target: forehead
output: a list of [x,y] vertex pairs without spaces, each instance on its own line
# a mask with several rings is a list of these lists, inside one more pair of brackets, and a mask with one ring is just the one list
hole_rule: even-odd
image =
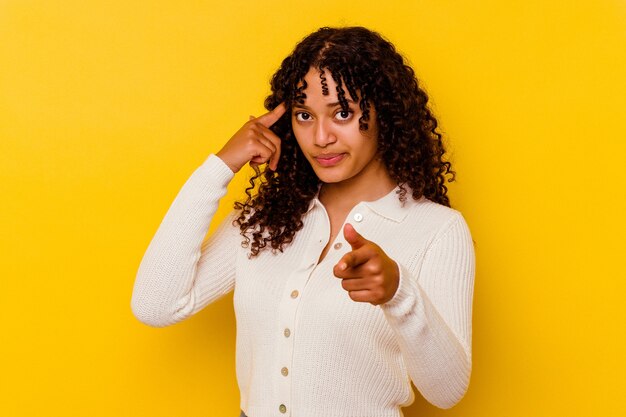
[[[306,82],[306,88],[302,90],[306,95],[305,103],[313,99],[331,102],[336,102],[338,98],[337,84],[333,78],[332,73],[327,69],[322,70],[315,67],[311,67],[302,79]],[[342,79],[341,90],[346,98],[355,102],[359,102],[359,97],[353,97],[347,89]],[[297,86],[299,89],[303,87],[303,83],[301,79]]]

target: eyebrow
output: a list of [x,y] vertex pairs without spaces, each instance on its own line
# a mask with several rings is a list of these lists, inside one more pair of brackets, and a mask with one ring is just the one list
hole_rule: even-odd
[[[293,108],[299,108],[310,109],[309,107],[303,104],[295,103],[294,102]],[[340,105],[341,103],[337,101],[338,102],[329,103],[325,106],[328,107],[334,107]],[[349,99],[346,99],[347,103],[349,104],[356,105],[356,104],[353,100]]]

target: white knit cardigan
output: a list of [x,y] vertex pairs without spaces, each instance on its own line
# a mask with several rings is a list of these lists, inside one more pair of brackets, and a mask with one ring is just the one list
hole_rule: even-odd
[[301,417],[397,417],[402,415],[400,407],[408,405],[414,400],[411,380],[428,402],[440,408],[450,408],[463,397],[468,387],[471,370],[472,305],[475,268],[475,255],[468,226],[459,212],[424,198],[415,201],[409,197],[402,205],[394,191],[376,201],[357,203],[346,219],[367,239],[377,243],[400,267],[400,285],[390,302],[379,306],[351,300],[331,270],[342,255],[352,249],[341,232],[320,264],[316,264],[330,234],[329,218],[323,206],[316,197],[302,219],[305,224],[283,253],[264,250],[257,257],[249,258],[238,229],[232,225],[235,213],[231,213],[205,242],[209,225],[234,173],[216,156],[211,154],[186,182],[173,202],[147,249],[138,270],[131,301],[132,312],[140,321],[151,326],[162,327],[184,320],[233,290],[237,325],[236,370],[242,409],[250,417],[290,416]]

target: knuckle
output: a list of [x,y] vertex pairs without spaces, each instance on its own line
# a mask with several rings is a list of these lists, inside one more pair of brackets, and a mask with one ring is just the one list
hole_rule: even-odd
[[367,270],[370,274],[375,275],[379,274],[381,271],[380,265],[379,264],[375,262],[372,262],[367,265]]
[[372,304],[376,305],[382,303],[383,295],[382,291],[374,291],[372,295]]
[[377,288],[381,288],[383,286],[384,282],[384,280],[382,276],[381,276],[378,275],[373,278],[373,283]]

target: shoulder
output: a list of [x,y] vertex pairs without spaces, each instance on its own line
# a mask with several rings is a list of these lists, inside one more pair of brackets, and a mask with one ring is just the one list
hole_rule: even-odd
[[401,202],[397,187],[395,191],[380,199],[372,202],[366,202],[363,204],[379,216],[387,220],[387,225],[393,227],[397,232],[397,228],[408,230],[418,231],[422,236],[429,235],[431,236],[445,229],[453,223],[457,222],[465,223],[463,216],[458,210],[432,201],[423,196],[416,200],[412,198],[410,190],[406,194],[406,198]]
[[425,221],[437,227],[444,227],[452,222],[464,220],[462,213],[458,210],[435,202],[423,196],[417,200],[408,197],[404,203],[403,208],[406,214],[403,220],[407,222],[418,221]]
[[451,235],[461,235],[470,236],[469,227],[463,215],[459,210],[437,203],[423,197],[417,200],[409,199],[405,200],[404,209],[406,216],[403,217],[402,225],[408,229],[419,230],[431,237],[429,240],[433,243],[443,237]]

